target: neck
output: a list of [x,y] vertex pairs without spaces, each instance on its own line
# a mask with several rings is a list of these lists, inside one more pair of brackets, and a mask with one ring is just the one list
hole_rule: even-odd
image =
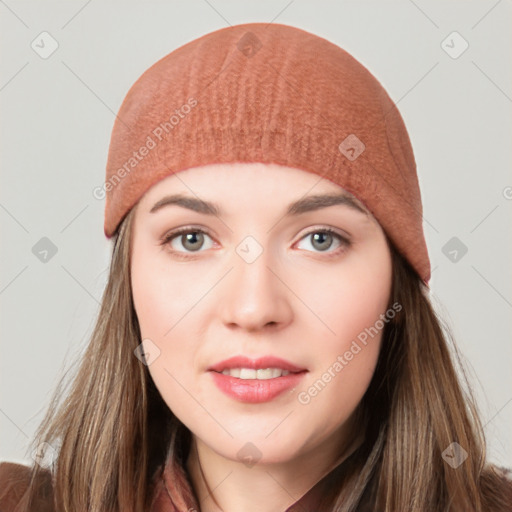
[[276,510],[286,510],[296,502],[327,474],[340,464],[360,446],[363,440],[362,435],[348,438],[327,441],[308,452],[302,453],[290,460],[265,464],[264,457],[256,464],[251,466],[224,457],[212,450],[194,435],[186,464],[189,475],[198,498],[201,512],[272,512]]

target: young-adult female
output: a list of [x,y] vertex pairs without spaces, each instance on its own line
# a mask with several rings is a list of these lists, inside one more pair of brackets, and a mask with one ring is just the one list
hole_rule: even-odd
[[[175,50],[146,71],[133,86],[122,104],[112,135],[105,185],[98,193],[106,193],[105,234],[114,239],[110,273],[96,327],[77,374],[62,404],[56,398],[33,443],[42,451],[33,469],[2,463],[3,510],[228,512],[253,511],[475,511],[484,512],[512,510],[512,485],[505,471],[487,462],[482,428],[474,403],[458,376],[448,334],[431,307],[428,294],[430,265],[422,228],[422,208],[412,149],[400,114],[378,81],[348,53],[322,38],[290,26],[254,23],[216,31]],[[51,465],[45,463],[45,452],[56,452]]]

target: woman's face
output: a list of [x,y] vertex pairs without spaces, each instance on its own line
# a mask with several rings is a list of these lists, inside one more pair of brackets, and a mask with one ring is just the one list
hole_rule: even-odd
[[[309,172],[273,164],[239,163],[197,167],[169,176],[150,188],[136,206],[132,251],[131,277],[134,303],[150,373],[164,401],[202,444],[225,458],[273,463],[288,461],[324,446],[331,450],[342,444],[343,431],[368,387],[377,362],[383,327],[396,312],[388,308],[392,273],[390,252],[382,228],[360,203],[340,187]],[[342,197],[338,202],[312,197],[325,195]],[[237,357],[249,359],[227,361]]]

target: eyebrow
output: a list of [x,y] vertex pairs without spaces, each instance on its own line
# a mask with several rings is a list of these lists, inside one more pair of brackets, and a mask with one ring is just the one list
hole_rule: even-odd
[[[311,195],[300,199],[290,204],[285,214],[287,216],[293,216],[337,205],[341,205],[346,206],[364,215],[368,215],[367,211],[357,203],[355,199],[345,194],[321,194],[317,195]],[[151,208],[150,213],[154,213],[167,206],[175,205],[203,214],[210,215],[221,216],[222,210],[218,205],[212,202],[181,194],[167,196],[162,198]]]

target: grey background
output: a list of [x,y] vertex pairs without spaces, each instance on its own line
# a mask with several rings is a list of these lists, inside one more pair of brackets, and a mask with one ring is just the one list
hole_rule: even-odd
[[[28,463],[27,444],[42,416],[58,378],[85,346],[92,331],[107,274],[111,244],[103,235],[104,201],[93,198],[92,190],[103,183],[107,152],[114,117],[128,89],[146,68],[180,45],[215,29],[250,21],[276,22],[294,25],[324,37],[349,51],[381,81],[402,112],[414,147],[424,204],[425,232],[433,269],[431,287],[436,306],[451,328],[465,359],[482,414],[491,460],[512,468],[512,385],[511,370],[512,254],[511,97],[512,58],[511,1],[365,1],[311,2],[296,0],[250,2],[209,0],[177,1],[30,1],[0,0],[1,74],[0,78],[2,183],[0,195],[1,256],[0,265],[1,358],[0,375],[0,459]],[[45,60],[30,45],[44,30],[50,33],[60,46]],[[43,263],[31,250],[46,236],[58,250]],[[468,249],[453,262],[452,245],[445,245],[454,237]],[[463,48],[452,32],[457,31],[470,45],[457,59],[447,54]]]

